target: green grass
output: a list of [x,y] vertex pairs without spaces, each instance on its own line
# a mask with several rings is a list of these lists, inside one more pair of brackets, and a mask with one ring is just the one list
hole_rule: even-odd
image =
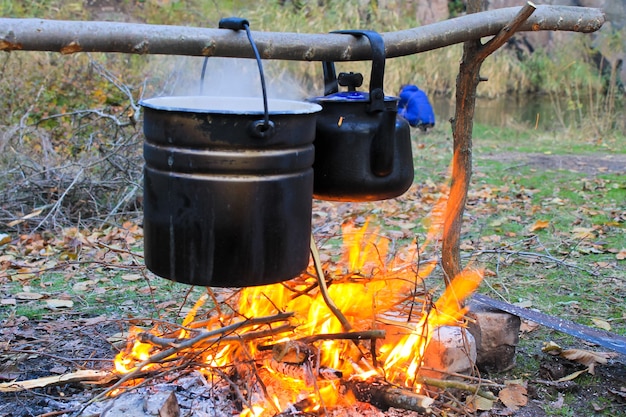
[[[474,139],[475,149],[479,152],[485,152],[504,151],[509,152],[514,151],[532,153],[559,154],[582,153],[626,153],[626,149],[623,145],[626,138],[622,129],[612,129],[606,130],[602,134],[590,132],[584,129],[574,127],[545,130],[541,129],[535,129],[531,126],[520,126],[498,127],[476,124],[474,128]],[[618,117],[618,113],[613,116]]]
[[[490,187],[508,187],[507,192],[499,192],[493,202],[469,208],[469,213],[487,211],[487,215],[477,214],[465,236],[479,250],[483,246],[495,251],[502,250],[507,253],[482,258],[491,269],[498,268],[498,276],[487,279],[491,287],[513,301],[531,301],[534,306],[550,314],[569,317],[586,324],[591,324],[591,318],[607,319],[618,333],[626,334],[626,309],[623,302],[626,295],[626,266],[615,257],[616,252],[626,247],[623,221],[614,222],[615,215],[621,213],[626,196],[622,177],[618,175],[603,175],[591,180],[587,175],[567,172],[547,172],[525,169],[520,172],[503,174],[504,165],[489,162],[478,169],[486,174],[480,181]],[[587,183],[603,185],[597,190],[584,188]],[[530,190],[529,194],[519,199],[520,190]],[[547,226],[535,229],[539,222],[545,222]],[[515,255],[524,252],[538,256]],[[494,236],[499,239],[486,239]]]
[[[37,319],[56,314],[72,314],[89,317],[104,315],[109,317],[128,318],[162,319],[179,320],[179,311],[185,312],[195,301],[203,290],[156,277],[144,278],[139,273],[131,271],[123,271],[123,267],[117,268],[113,267],[108,269],[98,268],[88,269],[75,273],[72,269],[56,272],[44,272],[34,279],[29,279],[25,287],[19,280],[19,275],[14,276],[15,281],[9,284],[2,285],[3,290],[9,296],[17,296],[16,306],[0,306],[0,312],[32,319]],[[50,307],[46,302],[51,299],[71,300],[74,305],[70,308],[60,308]],[[20,293],[25,291],[40,294],[43,298],[36,300],[28,300],[20,299]],[[176,301],[170,305],[168,301]]]

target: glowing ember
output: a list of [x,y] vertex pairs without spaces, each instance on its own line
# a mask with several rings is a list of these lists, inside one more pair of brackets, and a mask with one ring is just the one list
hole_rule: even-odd
[[[388,240],[369,230],[367,222],[361,229],[348,224],[343,228],[344,256],[333,277],[327,281],[328,294],[339,314],[325,299],[312,273],[287,282],[265,286],[244,288],[231,298],[235,303],[222,303],[222,311],[216,306],[208,318],[197,319],[200,308],[208,301],[208,294],[198,300],[177,332],[164,339],[163,346],[178,346],[176,355],[203,364],[203,371],[213,379],[237,373],[242,380],[248,381],[249,389],[262,386],[261,394],[244,407],[243,416],[272,415],[298,402],[301,411],[313,411],[354,402],[354,398],[339,389],[340,381],[375,378],[419,392],[419,374],[423,356],[433,330],[438,326],[458,324],[466,312],[462,302],[480,285],[482,274],[478,271],[466,271],[455,278],[436,301],[432,303],[432,294],[423,289],[422,280],[436,268],[436,261],[418,264],[424,245],[419,249],[413,244],[388,259]],[[116,371],[127,374],[148,358],[155,346],[135,339],[131,347],[116,357]],[[436,241],[441,223],[433,219],[427,242]],[[195,344],[183,345],[192,338]]]

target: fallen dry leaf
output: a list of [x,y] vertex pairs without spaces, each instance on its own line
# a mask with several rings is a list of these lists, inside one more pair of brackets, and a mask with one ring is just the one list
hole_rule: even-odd
[[43,298],[44,296],[43,294],[31,292],[20,292],[14,295],[16,299],[23,300],[37,300]]
[[88,318],[84,319],[84,325],[89,326],[90,326],[104,322],[108,320],[108,319],[105,315],[95,316],[97,317]]
[[0,245],[3,245],[10,242],[12,240],[10,236],[10,235],[4,233],[0,233]]
[[615,357],[619,354],[612,352],[597,352],[580,349],[571,349],[563,350],[560,346],[551,341],[544,344],[541,351],[554,355],[558,355],[563,358],[576,362],[588,367],[587,371],[591,374],[594,374],[596,364],[606,364],[609,358]]
[[494,404],[494,400],[490,400],[480,396],[474,396],[468,404],[474,411],[480,410],[481,411],[488,411],[492,409]]
[[616,259],[621,260],[622,260],[626,259],[626,249],[621,249],[616,255]]
[[606,409],[606,406],[598,404],[598,403],[592,401],[591,404],[594,410],[594,411],[599,412],[604,411],[602,410]]
[[597,352],[579,349],[569,349],[561,352],[560,356],[569,360],[574,361],[587,366],[590,374],[594,374],[596,364],[606,364],[609,358],[613,357],[617,355],[616,353],[606,352]]
[[69,308],[73,307],[74,302],[70,300],[58,299],[50,299],[46,300],[46,306],[51,309],[64,308]]
[[544,353],[548,353],[554,355],[559,355],[562,351],[563,350],[559,345],[552,341],[550,341],[543,344],[542,350]]
[[501,402],[508,408],[514,411],[526,405],[528,401],[527,393],[527,389],[523,385],[517,384],[509,384],[499,392],[498,396]]
[[563,377],[557,380],[557,382],[562,382],[571,381],[575,379],[579,376],[585,373],[587,373],[588,369],[584,369],[577,371]]
[[572,237],[575,239],[579,239],[579,240],[591,238],[595,237],[595,230],[592,228],[578,227],[574,227],[572,230]]
[[611,330],[611,326],[610,323],[604,320],[597,318],[591,318],[591,320],[594,324],[597,327],[604,330],[609,331]]
[[543,229],[548,228],[550,223],[549,220],[538,220],[531,226],[530,231],[542,230]]
[[458,247],[463,251],[474,251],[476,248],[472,245],[468,243],[463,243]]
[[97,284],[97,280],[86,280],[88,281],[83,281],[75,283],[72,287],[74,291],[81,292],[88,291],[92,287]]
[[158,309],[165,309],[171,307],[179,308],[179,301],[175,300],[168,300],[161,303],[155,305],[155,308]]
[[121,278],[123,280],[132,282],[133,281],[137,281],[143,279],[143,275],[139,274],[124,274],[126,275],[122,275]]
[[520,331],[523,333],[529,333],[539,328],[540,326],[538,323],[526,320],[522,320],[520,327]]
[[564,403],[564,394],[560,392],[559,392],[556,400],[552,402],[550,402],[550,406],[555,409],[560,409],[563,407]]
[[525,308],[531,308],[533,304],[532,305],[532,301],[528,300],[524,300],[514,303],[515,306]]

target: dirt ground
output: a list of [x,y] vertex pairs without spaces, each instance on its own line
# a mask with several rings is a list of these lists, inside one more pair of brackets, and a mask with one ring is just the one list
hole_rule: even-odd
[[[121,339],[113,337],[128,327],[129,321],[110,317],[81,317],[80,313],[73,315],[65,313],[53,313],[38,320],[31,320],[21,317],[4,317],[0,324],[0,382],[31,379],[54,375],[60,375],[83,369],[110,370]],[[528,383],[528,405],[515,411],[504,408],[501,404],[491,410],[472,414],[483,417],[496,416],[522,417],[564,415],[580,416],[589,415],[589,410],[595,410],[603,415],[626,416],[626,358],[622,356],[612,359],[606,364],[597,366],[595,375],[589,383],[581,384],[575,380],[555,382],[561,378],[583,368],[580,365],[543,354],[536,349],[523,347],[518,349],[518,363],[532,359],[541,365],[525,378]],[[0,393],[0,417],[53,416],[70,415],[103,388],[79,384],[64,384],[20,392]],[[538,154],[534,155],[509,153],[480,157],[497,159],[515,165],[525,165],[539,169],[566,169],[590,174],[626,172],[626,155],[564,156]],[[541,334],[529,333],[522,337],[544,339],[546,335],[558,341],[558,333],[543,329]],[[499,383],[511,379],[513,374],[509,373],[482,376]],[[566,414],[562,407],[565,396],[569,396]],[[415,416],[419,414],[403,412],[395,415]],[[465,415],[452,412],[446,415]]]
[[510,152],[506,153],[499,153],[480,155],[480,158],[495,160],[514,166],[523,166],[543,170],[566,170],[594,175],[604,173],[626,173],[626,154],[606,154],[584,155],[556,155]]
[[[10,318],[3,320],[0,335],[2,346],[0,353],[0,381],[5,382],[15,379],[24,380],[64,374],[82,369],[111,370],[112,359],[117,350],[112,336],[121,331],[128,324],[121,320],[111,320],[104,317],[84,318],[61,315],[52,315],[41,320],[33,321],[22,318]],[[598,365],[592,383],[579,384],[575,381],[555,382],[561,378],[585,367],[527,348],[518,349],[518,362],[527,360],[532,357],[539,360],[540,366],[533,375],[527,375],[528,405],[515,411],[504,408],[501,404],[490,411],[473,414],[462,414],[448,413],[447,416],[474,415],[485,417],[493,416],[536,417],[558,415],[566,395],[571,395],[576,401],[568,400],[568,410],[574,410],[575,414],[563,414],[577,416],[589,415],[590,406],[611,416],[626,415],[626,357],[612,359],[605,365]],[[72,415],[70,411],[78,409],[101,391],[101,387],[78,384],[62,384],[23,392],[9,393],[0,393],[0,417],[11,417]],[[509,373],[482,376],[500,384],[512,378]],[[414,412],[400,412],[392,410],[385,413],[366,413],[370,415],[390,415],[419,416]],[[611,403],[601,402],[598,398],[614,398]],[[547,337],[531,334],[522,337]],[[550,335],[551,339],[558,339],[558,335]],[[181,415],[188,415],[183,407]]]

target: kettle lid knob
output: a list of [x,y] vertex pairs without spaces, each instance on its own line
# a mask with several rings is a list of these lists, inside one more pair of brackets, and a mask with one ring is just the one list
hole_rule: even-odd
[[356,87],[360,87],[363,83],[363,77],[361,73],[357,73],[351,72],[347,73],[345,72],[341,72],[338,77],[337,81],[340,86],[348,87],[348,91],[355,91]]

